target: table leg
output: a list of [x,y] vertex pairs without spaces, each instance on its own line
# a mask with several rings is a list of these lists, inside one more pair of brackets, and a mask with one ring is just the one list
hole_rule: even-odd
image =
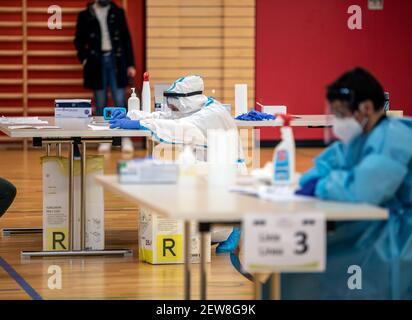
[[257,274],[253,274],[254,292],[254,300],[261,300],[262,298],[262,288],[260,280],[260,275],[256,273]]
[[[270,297],[268,297],[272,300],[280,300],[281,298],[281,282],[280,273],[275,273],[271,275],[270,279],[271,283],[270,290]],[[261,300],[262,298],[262,292],[261,275],[259,274],[255,274],[253,275],[254,283],[254,299],[257,300]]]
[[69,250],[73,252],[74,234],[74,180],[74,143],[72,142],[70,143],[69,144],[69,183],[69,215],[68,220],[69,224],[68,228],[69,240]]
[[185,221],[184,224],[184,299],[186,300],[190,300],[191,298],[191,246],[190,225],[190,221]]
[[80,238],[81,246],[81,250],[85,250],[86,245],[86,241],[85,237],[86,233],[86,177],[87,171],[86,173],[87,151],[87,146],[85,141],[82,142],[81,163],[81,207],[80,216],[81,214],[80,221],[80,228],[81,240]]
[[201,263],[200,267],[201,275],[201,286],[200,299],[202,300],[206,300],[207,298],[207,284],[206,263],[206,233],[202,232],[200,236],[201,236],[201,248],[200,253]]
[[257,129],[253,128],[252,131],[253,142],[252,159],[252,168],[257,169],[255,168],[260,168],[260,129]]
[[154,141],[148,137],[144,138],[146,139],[146,144],[147,156],[149,157],[153,156],[154,145]]
[[56,151],[57,157],[61,157],[62,152],[61,143],[57,143],[56,146]]
[[211,228],[211,224],[209,223],[199,223],[199,228],[201,244],[200,253],[200,299],[202,300],[206,300],[207,298],[207,283],[206,262],[207,253],[206,250],[206,237],[208,233],[209,233]]
[[271,299],[274,300],[280,300],[281,298],[281,278],[280,273],[273,273],[271,279]]
[[50,144],[46,144],[46,155],[49,156],[50,156],[51,150]]

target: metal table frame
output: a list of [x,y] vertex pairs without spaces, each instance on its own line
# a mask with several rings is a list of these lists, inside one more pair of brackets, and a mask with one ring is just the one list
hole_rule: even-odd
[[[207,246],[206,242],[207,236],[210,232],[213,225],[221,225],[240,226],[242,222],[214,222],[198,222],[198,230],[200,234],[200,239],[201,243],[200,250],[200,300],[207,300],[207,286],[206,257],[207,255],[206,250]],[[184,300],[191,300],[191,270],[190,231],[190,221],[185,220],[184,225]],[[271,299],[280,300],[281,296],[281,292],[280,273],[273,273],[271,276]],[[254,290],[254,296],[255,300],[261,299],[261,294],[262,286],[260,280],[261,274],[253,274]]]
[[[240,227],[242,222],[221,222],[198,222],[198,230],[200,234],[201,247],[200,248],[200,300],[207,300],[207,284],[206,261],[207,252],[206,251],[207,246],[206,242],[207,236],[210,232],[213,225],[218,225],[235,226]],[[191,255],[190,248],[190,222],[185,220],[184,247],[185,245],[184,274],[184,300],[191,300],[191,264],[190,259]],[[276,300],[280,300],[281,296],[281,292],[280,273],[273,273],[271,276],[271,293],[270,298]],[[254,290],[254,296],[255,300],[261,299],[261,294],[262,286],[260,280],[261,274],[253,274]]]
[[[87,148],[87,143],[111,143],[115,146],[120,145],[120,137],[100,138],[91,138],[74,137],[70,138],[33,138],[33,146],[38,147],[46,144],[46,154],[50,156],[50,146],[54,143],[57,147],[57,155],[61,157],[61,145],[64,143],[69,144],[69,220],[69,250],[65,251],[21,251],[21,257],[39,257],[62,256],[85,256],[108,255],[121,255],[128,256],[132,255],[132,250],[128,249],[123,249],[87,250],[85,246],[86,222],[86,170]],[[74,144],[81,144],[81,168],[80,172],[81,176],[81,184],[80,189],[81,199],[80,222],[81,250],[73,250],[74,210]],[[9,229],[5,232],[19,233],[19,229]],[[30,229],[36,233],[40,233],[39,229]]]
[[[23,234],[43,234],[43,228],[2,228],[2,236],[7,236]],[[43,143],[46,145],[46,155],[49,156],[51,155],[51,145],[55,144],[56,152],[56,156],[60,157],[62,153],[62,141],[55,141],[55,143],[52,141],[48,141],[47,139],[43,139],[43,141],[39,141],[33,142],[33,146],[38,146],[39,142],[41,147]],[[154,147],[155,142],[148,137],[144,137],[146,138],[146,149],[148,155],[152,155]],[[107,141],[113,144],[113,138]],[[95,143],[98,141],[94,140],[92,141]],[[55,140],[57,139],[52,139]]]

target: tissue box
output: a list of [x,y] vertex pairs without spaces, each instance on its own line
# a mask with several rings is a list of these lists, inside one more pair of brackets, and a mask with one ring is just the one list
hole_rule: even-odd
[[158,183],[177,183],[179,172],[179,167],[177,164],[170,162],[159,161],[148,159],[136,159],[134,160],[122,160],[118,162],[118,171],[119,183],[134,183],[141,184],[145,183],[149,184]]
[[[142,207],[140,211],[139,230],[139,257],[141,261],[153,264],[179,264],[184,263],[184,222],[180,220],[163,218],[159,218],[156,213]],[[192,222],[191,227],[190,247],[191,245],[191,263],[200,263],[200,236],[196,230],[196,225]],[[211,262],[211,239],[209,234],[206,238],[206,261]]]
[[90,99],[70,99],[66,100],[55,100],[55,118],[87,118],[92,116],[92,112],[91,101]]

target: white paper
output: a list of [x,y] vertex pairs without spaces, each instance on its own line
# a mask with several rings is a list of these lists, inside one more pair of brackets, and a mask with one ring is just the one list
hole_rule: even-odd
[[42,120],[41,120],[37,117],[4,117],[4,116],[0,118],[0,124],[11,124],[9,125],[18,124],[46,124],[49,122]]
[[257,188],[255,187],[237,186],[236,185],[229,188],[230,193],[231,192],[233,192],[246,195],[254,196],[258,197],[259,193]]
[[272,186],[268,187],[266,186],[261,186],[258,191],[258,195],[261,199],[274,202],[291,201],[313,201],[316,199],[313,197],[297,195],[295,193],[295,188],[291,186]]
[[275,202],[279,202],[288,201],[288,202],[295,201],[315,201],[317,198],[312,197],[297,195],[295,193],[295,189],[292,187],[286,187],[264,186],[254,187],[246,186],[240,186],[237,185],[230,187],[229,191],[247,195],[254,196],[258,197],[264,200]]
[[16,125],[14,126],[10,126],[7,128],[11,130],[28,129],[36,129],[40,130],[49,129],[61,129],[60,127],[56,126],[41,126],[23,125]]
[[90,124],[87,126],[93,130],[99,131],[104,130],[112,130],[109,125],[94,125]]
[[12,130],[21,129],[34,129],[34,126],[26,125],[17,125],[13,126],[9,126],[8,129]]
[[57,126],[35,126],[35,128],[40,130],[43,129],[61,129],[61,127]]
[[266,273],[277,272],[320,272],[325,270],[326,243],[326,225],[324,212],[302,212],[300,213],[282,213],[250,214],[245,216],[243,220],[244,234],[245,269],[250,272],[262,272]]

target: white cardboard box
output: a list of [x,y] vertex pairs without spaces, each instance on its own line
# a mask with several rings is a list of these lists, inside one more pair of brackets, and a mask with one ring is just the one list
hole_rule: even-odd
[[[184,263],[184,222],[180,220],[163,218],[158,217],[155,213],[147,209],[140,208],[139,231],[139,257],[141,261],[147,262],[153,264],[177,264]],[[200,263],[200,236],[196,230],[196,226],[193,222],[191,225],[191,263]],[[211,262],[211,243],[210,234],[206,238],[207,245],[206,250],[207,254],[206,261]]]
[[[64,251],[69,249],[69,198],[68,194],[69,188],[68,165],[68,159],[60,157],[42,157],[43,171],[43,251]],[[103,173],[103,158],[100,156],[87,156],[86,197],[86,249],[99,250],[103,250],[105,237],[104,228],[104,196],[103,189],[95,180],[95,176]],[[74,225],[73,250],[80,250],[80,161],[75,161],[74,166],[75,175],[74,184]]]

